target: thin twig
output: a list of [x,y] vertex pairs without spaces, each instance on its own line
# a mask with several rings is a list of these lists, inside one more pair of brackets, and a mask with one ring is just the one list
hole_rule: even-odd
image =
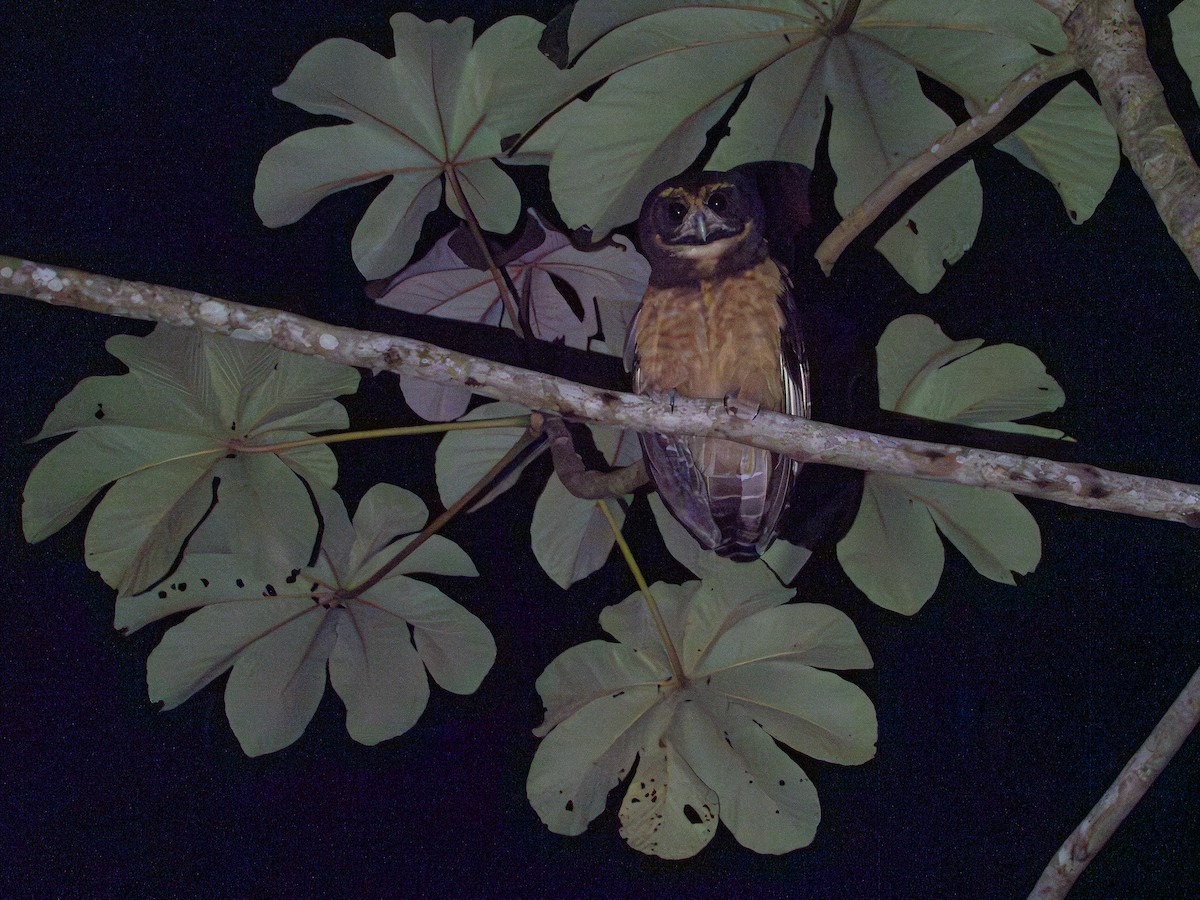
[[1200,716],[1200,670],[1197,670],[1162,718],[1107,791],[1069,837],[1045,869],[1030,895],[1030,900],[1050,900],[1064,897],[1080,875],[1140,800],[1195,727]]
[[1200,490],[1199,486],[1030,457],[885,436],[764,411],[752,420],[728,412],[721,401],[678,398],[672,406],[653,398],[591,387],[557,377],[454,352],[408,338],[335,326],[289,313],[220,300],[189,291],[115,279],[89,273],[0,257],[0,290],[49,303],[204,330],[272,344],[286,350],[323,356],[333,362],[462,385],[477,393],[544,412],[641,431],[721,437],[807,461],[998,489],[1078,506],[1200,525]]
[[854,209],[850,211],[818,247],[815,255],[823,271],[828,275],[836,261],[852,241],[903,193],[931,170],[988,133],[999,124],[1032,92],[1043,85],[1078,69],[1079,65],[1069,53],[1062,53],[1040,60],[1010,82],[984,112],[972,117],[932,143],[926,150],[892,173]]

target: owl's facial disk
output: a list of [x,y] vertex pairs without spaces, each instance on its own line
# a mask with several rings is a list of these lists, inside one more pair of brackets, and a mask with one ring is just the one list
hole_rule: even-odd
[[757,264],[768,253],[761,231],[762,206],[754,185],[738,172],[689,172],[661,184],[646,197],[638,224],[639,245],[651,264],[651,283],[658,286],[727,275]]
[[655,235],[655,242],[668,254],[690,258],[698,258],[720,255],[748,234],[751,224],[738,214],[738,188],[728,181],[701,185],[693,191],[677,186],[663,189],[658,196],[656,205],[661,223],[661,231]]

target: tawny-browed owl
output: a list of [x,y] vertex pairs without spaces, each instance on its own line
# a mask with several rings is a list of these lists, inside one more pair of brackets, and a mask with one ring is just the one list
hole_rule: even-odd
[[[637,226],[641,248],[651,265],[650,282],[630,335],[627,351],[635,392],[669,399],[675,396],[722,399],[734,410],[751,415],[760,409],[807,417],[811,415],[809,372],[788,273],[771,255],[764,233],[764,209],[754,183],[740,172],[704,172],[685,174],[659,185],[645,200]],[[640,434],[647,469],[667,508],[704,547],[741,561],[758,557],[768,546],[789,500],[800,464],[786,457],[718,438]]]

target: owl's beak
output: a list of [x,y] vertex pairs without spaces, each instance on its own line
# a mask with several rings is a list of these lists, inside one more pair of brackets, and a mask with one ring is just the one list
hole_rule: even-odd
[[733,231],[726,222],[706,206],[691,212],[681,224],[674,237],[672,243],[697,245],[707,243],[711,240],[729,236]]

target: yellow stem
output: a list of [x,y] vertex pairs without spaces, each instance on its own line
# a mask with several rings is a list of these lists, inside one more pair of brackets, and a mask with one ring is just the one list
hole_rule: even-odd
[[654,597],[606,501],[598,500],[595,505],[600,509],[607,519],[615,539],[647,605],[665,649],[669,660],[674,679],[678,685],[682,686],[686,680],[680,659]]
[[525,428],[530,420],[527,415],[510,417],[430,424],[415,426],[404,426],[340,433],[273,444],[236,447],[238,453],[277,453],[308,446],[399,436],[412,436],[453,431],[520,426]]

